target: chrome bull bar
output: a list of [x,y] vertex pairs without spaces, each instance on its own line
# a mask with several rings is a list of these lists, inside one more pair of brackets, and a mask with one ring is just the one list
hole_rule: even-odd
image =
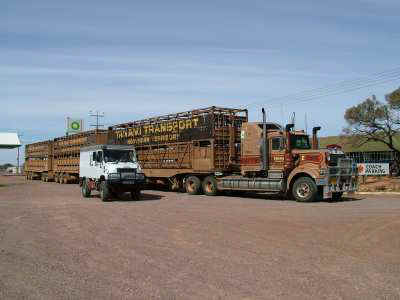
[[343,192],[347,192],[351,193],[357,191],[358,187],[358,175],[357,166],[352,159],[346,158],[339,158],[337,166],[330,166],[328,169],[327,180],[327,184],[323,188],[323,197],[324,199],[332,197],[332,193]]

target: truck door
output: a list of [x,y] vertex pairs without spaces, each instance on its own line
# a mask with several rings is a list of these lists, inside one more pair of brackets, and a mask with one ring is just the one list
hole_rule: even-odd
[[269,141],[269,154],[270,152],[269,161],[269,166],[270,170],[280,171],[284,171],[285,155],[284,138],[280,136],[276,136],[278,137],[271,137]]
[[90,164],[92,169],[91,173],[91,177],[96,178],[98,179],[104,173],[103,170],[103,152],[101,151],[94,151],[96,152],[92,152]]

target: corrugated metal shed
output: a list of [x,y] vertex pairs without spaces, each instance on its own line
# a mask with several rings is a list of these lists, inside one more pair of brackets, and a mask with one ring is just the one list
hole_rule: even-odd
[[21,145],[21,144],[17,133],[0,133],[0,149],[10,149],[18,147],[22,146]]

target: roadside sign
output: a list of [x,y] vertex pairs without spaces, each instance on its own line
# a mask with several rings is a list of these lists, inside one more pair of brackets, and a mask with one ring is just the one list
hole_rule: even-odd
[[360,163],[358,164],[357,165],[358,171],[358,175],[369,176],[389,175],[389,163]]
[[83,120],[81,119],[77,119],[69,118],[68,116],[67,121],[67,133],[78,133],[83,131]]

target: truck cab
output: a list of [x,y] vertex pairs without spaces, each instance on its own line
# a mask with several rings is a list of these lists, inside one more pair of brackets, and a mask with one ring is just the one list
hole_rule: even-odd
[[141,191],[145,183],[145,176],[137,160],[135,149],[129,145],[96,145],[81,148],[80,153],[80,162],[79,175],[82,192],[83,197],[90,197],[91,191],[98,190],[103,201],[109,201],[113,195],[119,197],[126,192],[130,192],[132,199],[139,200]]
[[[260,189],[284,193],[301,202],[308,202],[320,198],[327,199],[331,198],[337,200],[341,198],[343,192],[352,192],[357,190],[357,165],[340,150],[336,149],[319,149],[318,144],[317,133],[320,127],[313,127],[312,143],[310,137],[302,130],[293,130],[293,124],[287,124],[284,130],[279,124],[254,122],[243,124],[241,136],[242,140],[242,153],[241,172],[243,177],[252,178],[253,182],[257,182]],[[242,186],[247,184],[242,182]]]

